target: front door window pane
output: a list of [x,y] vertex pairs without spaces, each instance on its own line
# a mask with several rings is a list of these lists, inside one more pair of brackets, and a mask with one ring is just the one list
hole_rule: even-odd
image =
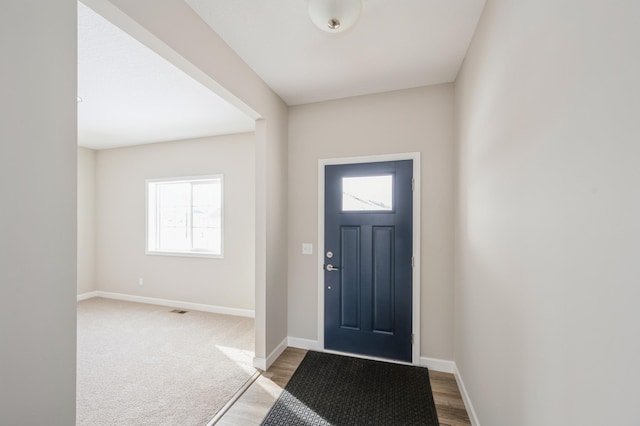
[[393,211],[393,175],[383,175],[380,176],[346,177],[342,178],[342,211]]

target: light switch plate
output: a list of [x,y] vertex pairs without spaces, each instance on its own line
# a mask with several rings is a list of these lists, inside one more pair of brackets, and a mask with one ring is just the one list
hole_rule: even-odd
[[303,243],[302,246],[302,254],[311,255],[313,254],[313,245],[310,243]]

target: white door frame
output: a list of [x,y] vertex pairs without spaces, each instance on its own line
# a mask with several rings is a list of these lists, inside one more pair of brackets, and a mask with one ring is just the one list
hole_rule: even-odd
[[[324,272],[323,268],[324,262],[324,241],[325,219],[324,215],[325,203],[325,166],[333,165],[382,162],[391,161],[413,160],[413,180],[414,184],[413,197],[413,249],[414,265],[412,273],[412,331],[413,335],[412,358],[412,364],[420,366],[420,249],[420,223],[421,205],[420,188],[421,176],[419,151],[418,152],[404,153],[369,156],[325,159],[318,160],[318,272],[318,345],[324,352],[341,353],[325,349],[324,338]],[[357,354],[348,354],[352,356],[370,359],[381,359]]]

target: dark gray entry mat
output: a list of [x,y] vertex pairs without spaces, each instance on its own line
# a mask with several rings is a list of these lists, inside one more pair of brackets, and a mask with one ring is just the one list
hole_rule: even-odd
[[270,426],[281,425],[354,425],[414,425],[435,426],[439,425],[427,368],[361,359],[331,354],[309,351],[280,396],[261,424]]

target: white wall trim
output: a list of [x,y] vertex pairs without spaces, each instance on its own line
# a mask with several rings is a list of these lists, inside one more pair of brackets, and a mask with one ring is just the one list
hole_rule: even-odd
[[285,337],[282,341],[266,358],[258,357],[254,357],[253,362],[253,366],[261,370],[266,371],[281,354],[285,351],[288,346],[288,338]]
[[447,373],[453,374],[455,369],[455,364],[453,361],[434,358],[424,357],[420,357],[420,365],[429,369],[430,370]]
[[94,297],[101,297],[111,299],[156,305],[173,307],[176,308],[221,314],[254,318],[255,316],[255,311],[251,310],[218,306],[179,301],[139,296],[130,295],[118,293],[99,291],[78,295],[78,301]]
[[369,156],[323,159],[318,160],[318,237],[317,241],[318,249],[318,326],[317,331],[320,350],[324,349],[324,273],[323,269],[324,259],[324,219],[325,166],[330,165],[392,161],[413,160],[413,177],[414,181],[413,202],[413,254],[415,261],[412,277],[413,284],[412,297],[412,308],[413,312],[412,321],[414,340],[412,351],[412,363],[420,366],[420,342],[421,286],[420,275],[421,256],[420,252],[421,222],[421,152],[402,153]]
[[253,361],[253,367],[263,371],[266,371],[267,367],[266,366],[266,358],[265,358],[254,356]]
[[[288,346],[293,348],[345,355],[354,357],[379,360],[387,362],[406,364],[406,363],[382,358],[378,358],[367,356],[323,349],[318,340],[313,340],[288,336]],[[419,366],[427,368],[431,370],[436,371],[453,374],[455,370],[455,364],[453,361],[426,357],[420,357],[420,361]]]
[[288,336],[288,346],[291,347],[300,349],[318,351],[322,351],[323,349],[319,342],[320,341],[307,339],[292,337]]
[[[323,349],[317,340],[313,340],[293,337],[289,336],[288,339],[288,346],[295,348],[322,352],[359,358],[366,359],[375,360],[392,363],[407,365],[414,365],[411,363],[382,358],[372,357],[367,355],[363,355],[337,351]],[[455,365],[453,361],[424,357],[420,357],[420,362],[419,366],[427,368],[431,370],[453,374]]]
[[89,292],[80,294],[77,295],[77,301],[81,301],[96,297],[98,297],[98,291],[91,291],[93,292]]
[[453,373],[457,383],[466,409],[470,419],[473,426],[481,426],[477,416],[468,394],[462,378],[456,364],[454,362],[454,371]]

